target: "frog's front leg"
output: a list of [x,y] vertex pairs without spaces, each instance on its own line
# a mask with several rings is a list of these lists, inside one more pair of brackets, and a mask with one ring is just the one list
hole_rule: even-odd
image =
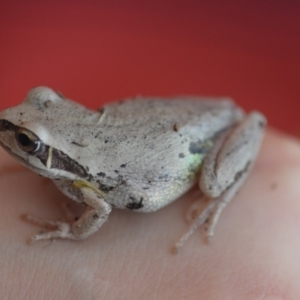
[[55,238],[78,240],[86,238],[98,230],[106,220],[111,211],[111,205],[104,201],[103,197],[100,197],[96,190],[91,187],[83,185],[83,186],[71,183],[65,182],[62,184],[57,184],[60,189],[71,198],[76,201],[86,205],[86,209],[82,215],[78,220],[74,220],[74,222],[49,221],[27,215],[26,219],[41,226],[49,228],[55,228],[55,230],[41,233],[35,235],[31,238],[31,242],[42,240],[57,239]]
[[207,200],[206,204],[201,211],[197,211],[194,204],[193,208],[197,213],[193,212],[194,218],[188,230],[175,245],[176,253],[192,233],[200,226],[208,221],[207,238],[213,236],[215,227],[222,211],[235,195],[247,177],[258,153],[261,144],[266,122],[265,117],[259,113],[253,112],[238,124],[218,137],[213,147],[205,158],[202,166],[200,175],[199,186],[204,195]]

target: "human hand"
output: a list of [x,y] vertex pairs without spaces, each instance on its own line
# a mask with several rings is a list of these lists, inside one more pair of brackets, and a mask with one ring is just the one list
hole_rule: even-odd
[[200,229],[190,238],[177,255],[172,254],[171,249],[179,237],[189,227],[183,218],[189,206],[195,199],[193,191],[172,204],[157,212],[150,214],[141,214],[128,211],[114,210],[102,228],[95,234],[86,240],[76,242],[70,241],[39,242],[30,246],[26,245],[26,239],[41,229],[22,220],[19,216],[26,213],[48,219],[56,219],[62,217],[59,204],[64,200],[68,201],[54,186],[51,182],[22,167],[16,167],[17,163],[4,152],[0,152],[0,191],[1,203],[0,236],[1,240],[0,253],[0,299],[203,299],[207,300],[246,299],[300,299],[300,287],[298,282],[300,277],[300,142],[273,131],[268,131],[260,154],[246,183],[221,216],[210,244],[205,243],[203,231]]

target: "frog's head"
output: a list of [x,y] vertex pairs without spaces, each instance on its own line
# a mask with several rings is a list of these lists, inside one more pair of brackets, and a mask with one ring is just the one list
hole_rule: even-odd
[[25,165],[41,175],[52,178],[62,177],[71,179],[86,178],[88,174],[85,168],[79,164],[77,159],[70,157],[80,156],[76,152],[80,147],[77,145],[83,142],[77,139],[77,135],[85,136],[84,132],[80,133],[80,129],[75,131],[76,123],[84,124],[85,116],[90,121],[95,119],[94,113],[82,106],[65,98],[60,94],[49,88],[43,87],[38,87],[29,91],[25,100],[19,105],[0,112],[0,145],[9,153]]

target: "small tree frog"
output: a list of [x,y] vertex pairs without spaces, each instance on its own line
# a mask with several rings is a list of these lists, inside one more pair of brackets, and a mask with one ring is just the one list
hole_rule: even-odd
[[215,226],[223,209],[232,199],[247,177],[258,153],[262,141],[266,120],[264,116],[258,112],[253,112],[247,115],[228,98],[216,99],[204,97],[180,97],[165,99],[155,97],[128,99],[107,105],[96,111],[91,110],[66,98],[61,94],[46,87],[37,87],[30,90],[24,102],[17,106],[6,109],[0,113],[0,145],[10,154],[27,167],[41,175],[50,178],[61,191],[73,200],[86,205],[86,210],[80,218],[71,222],[47,221],[29,216],[27,218],[43,226],[51,225],[56,226],[55,230],[37,234],[32,237],[32,241],[54,239],[59,238],[77,240],[84,239],[97,231],[106,220],[113,208],[129,209],[138,212],[153,212],[171,203],[197,184],[203,195],[207,200],[204,208],[200,211],[195,204],[190,210],[191,226],[175,245],[177,251],[197,228],[206,222],[208,238],[213,235]]

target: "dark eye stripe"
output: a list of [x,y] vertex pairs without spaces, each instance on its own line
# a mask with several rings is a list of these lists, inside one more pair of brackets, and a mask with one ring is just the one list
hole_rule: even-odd
[[15,131],[19,128],[12,123],[4,119],[0,119],[0,131],[5,131],[9,130],[10,131]]
[[[52,147],[52,153],[49,152],[50,146],[47,145],[40,141],[40,145],[36,152],[31,154],[36,157],[47,167],[47,161],[50,154],[51,156],[51,169],[58,169],[66,171],[77,175],[82,178],[87,178],[89,175],[85,168],[78,163],[78,162],[74,160],[65,153]],[[17,132],[21,128],[4,119],[0,119],[0,131],[8,131],[6,130]]]
[[89,175],[85,168],[76,161],[69,157],[68,155],[61,151],[51,147],[43,143],[42,144],[39,150],[33,155],[40,159],[41,162],[48,168],[47,164],[49,157],[50,154],[51,156],[51,160],[50,168],[53,169],[57,169],[66,171],[76,175],[82,178],[87,178]]

